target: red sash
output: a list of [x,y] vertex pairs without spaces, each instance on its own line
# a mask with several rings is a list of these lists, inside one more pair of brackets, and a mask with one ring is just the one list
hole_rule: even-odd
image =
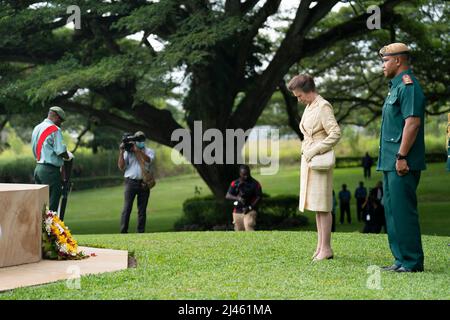
[[36,155],[37,161],[39,161],[41,156],[41,152],[43,145],[44,142],[49,135],[58,130],[58,128],[56,125],[52,125],[48,127],[47,127],[41,134],[38,140],[38,142],[36,148]]

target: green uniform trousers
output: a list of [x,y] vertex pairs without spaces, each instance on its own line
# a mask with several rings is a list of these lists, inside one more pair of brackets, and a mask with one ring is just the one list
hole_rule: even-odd
[[58,209],[60,199],[62,192],[62,188],[60,168],[51,165],[37,164],[34,173],[35,184],[40,184],[49,185],[49,209],[56,212]]
[[390,249],[395,259],[395,264],[416,271],[423,271],[424,265],[424,257],[421,240],[421,236],[418,215],[416,190],[420,179],[421,171],[410,171],[406,176],[399,176],[396,171],[384,171],[384,204],[387,230]]

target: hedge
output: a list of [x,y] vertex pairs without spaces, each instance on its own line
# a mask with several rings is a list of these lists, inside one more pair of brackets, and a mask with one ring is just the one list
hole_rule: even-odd
[[[74,188],[80,189],[84,189],[91,185],[96,188],[103,186],[109,186],[120,183],[123,179],[123,173],[117,168],[117,151],[104,151],[96,154],[76,154],[72,171],[72,179],[74,183]],[[36,164],[34,159],[29,156],[5,157],[0,157],[0,182],[5,183],[34,183],[33,175]],[[167,157],[167,155],[157,154],[154,170],[157,178],[176,175],[192,173],[196,170],[190,165],[175,166]]]
[[[175,223],[174,229],[178,231],[209,230],[233,230],[232,219],[233,204],[231,200],[223,203],[217,202],[213,196],[206,196],[204,197],[196,197],[187,199],[183,204],[183,211],[184,215]],[[308,220],[306,216],[298,214],[298,197],[294,196],[281,196],[271,197],[264,194],[259,206],[256,227],[257,230],[263,230],[284,229],[308,225]]]
[[[73,181],[80,185],[77,189],[84,189],[90,186],[96,187],[116,185],[120,183],[119,176],[122,176],[122,172],[117,168],[117,151],[104,151],[97,154],[77,154],[72,173]],[[35,160],[29,156],[20,156],[12,158],[2,158],[0,155],[0,182],[5,183],[33,183],[33,174],[35,166]],[[161,152],[157,157],[155,163],[155,173],[157,178],[162,177],[195,172],[193,167],[190,165],[175,166],[170,160],[167,152]],[[342,168],[357,167],[361,166],[361,157],[338,157],[336,160],[336,168]],[[426,163],[447,162],[447,154],[443,153],[430,153],[426,154]],[[283,159],[279,159],[282,166],[283,164]],[[375,164],[378,157],[374,157]]]
[[[117,152],[103,152],[94,155],[90,154],[77,154],[73,166],[72,176],[74,180],[78,178],[99,177],[109,177],[122,175],[121,171],[117,168]],[[3,159],[0,156],[0,181],[10,183],[33,183],[33,175],[36,164],[34,159],[29,156],[17,156],[19,157]]]
[[124,182],[124,176],[106,176],[104,177],[94,177],[80,178],[76,178],[72,179],[73,184],[72,186],[72,190],[75,191],[89,189],[108,187],[115,186],[119,185]]
[[[336,160],[336,168],[342,168],[361,167],[362,157],[337,157]],[[428,153],[425,155],[426,163],[437,163],[446,162],[448,156],[444,153]],[[378,157],[372,157],[375,168],[378,158]]]

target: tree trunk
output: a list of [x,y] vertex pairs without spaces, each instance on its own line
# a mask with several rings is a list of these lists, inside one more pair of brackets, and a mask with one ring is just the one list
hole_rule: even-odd
[[217,202],[222,203],[225,201],[225,196],[232,181],[239,177],[239,164],[213,164],[209,165],[205,164],[196,164],[194,166],[202,178],[208,186],[212,192]]

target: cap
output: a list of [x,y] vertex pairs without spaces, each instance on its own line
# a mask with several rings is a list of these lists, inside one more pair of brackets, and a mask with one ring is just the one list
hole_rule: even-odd
[[410,49],[403,43],[392,43],[380,49],[379,53],[380,57],[391,56],[399,55],[404,54],[408,54],[410,53]]
[[54,106],[50,108],[49,111],[52,111],[56,113],[61,119],[63,122],[65,119],[65,113],[63,109],[57,106]]
[[145,139],[146,137],[144,133],[144,132],[141,131],[137,131],[134,135],[136,137],[141,137]]

